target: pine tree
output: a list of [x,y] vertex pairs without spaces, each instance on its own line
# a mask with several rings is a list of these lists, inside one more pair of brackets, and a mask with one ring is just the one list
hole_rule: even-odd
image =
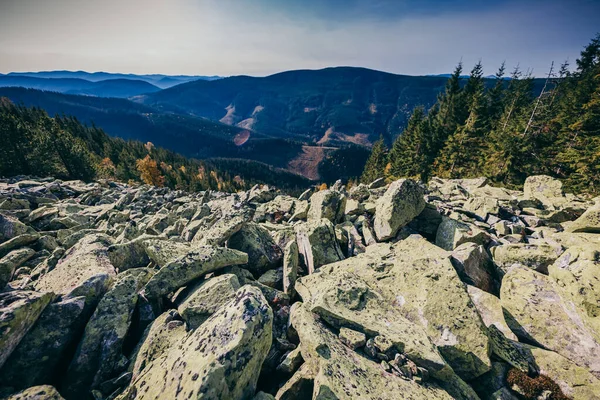
[[416,107],[410,118],[406,128],[400,136],[395,141],[390,152],[389,157],[390,169],[389,174],[393,177],[411,177],[425,180],[427,168],[426,161],[427,143],[426,139],[427,127],[427,121],[423,107]]
[[364,171],[361,177],[361,182],[366,183],[370,183],[376,179],[384,176],[384,170],[386,166],[387,162],[387,149],[384,142],[383,136],[380,136],[380,139],[374,143],[371,153],[367,161],[365,166]]

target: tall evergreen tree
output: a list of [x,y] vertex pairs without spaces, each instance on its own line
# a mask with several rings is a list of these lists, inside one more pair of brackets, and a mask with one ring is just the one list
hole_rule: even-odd
[[383,136],[380,136],[380,139],[374,143],[371,153],[366,163],[364,171],[361,177],[361,182],[365,183],[369,183],[373,181],[378,178],[383,177],[387,162],[387,149],[384,142]]
[[394,177],[414,177],[425,180],[427,168],[426,164],[427,140],[426,136],[427,132],[427,121],[423,107],[417,107],[413,112],[405,130],[395,141],[390,152],[389,157],[390,169],[389,173]]

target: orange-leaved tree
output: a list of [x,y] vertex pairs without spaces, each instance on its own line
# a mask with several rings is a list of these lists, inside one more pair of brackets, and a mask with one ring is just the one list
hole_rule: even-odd
[[140,173],[140,177],[144,183],[160,187],[164,186],[164,176],[161,175],[155,160],[151,159],[150,155],[146,155],[145,159],[137,159],[136,164],[137,168]]

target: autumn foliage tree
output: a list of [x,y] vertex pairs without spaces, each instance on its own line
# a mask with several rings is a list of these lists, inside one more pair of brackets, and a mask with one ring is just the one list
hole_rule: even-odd
[[162,176],[158,168],[157,162],[151,158],[149,154],[143,159],[138,159],[136,163],[137,169],[140,174],[140,177],[143,182],[147,184],[161,187],[164,186],[164,176]]

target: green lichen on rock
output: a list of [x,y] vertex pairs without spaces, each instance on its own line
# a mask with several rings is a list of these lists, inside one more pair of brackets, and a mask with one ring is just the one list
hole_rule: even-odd
[[64,381],[64,390],[68,397],[81,398],[87,395],[88,388],[97,388],[99,384],[121,372],[124,355],[122,348],[138,298],[138,293],[141,289],[152,276],[154,271],[144,268],[134,268],[117,275],[114,285],[102,298],[90,320],[87,324],[82,338],[67,371]]
[[208,246],[195,246],[192,250],[185,255],[163,266],[149,281],[144,288],[143,295],[149,298],[155,298],[170,293],[194,280],[203,276],[208,273],[216,271],[227,266],[246,264],[248,261],[248,255],[237,250],[220,247]]
[[264,297],[258,289],[244,285],[236,294],[235,298],[222,307],[197,329],[190,332],[163,352],[158,357],[147,363],[123,394],[117,398],[121,400],[130,399],[142,400],[159,398],[180,399],[198,398],[209,399],[233,399],[248,398],[254,395],[261,366],[267,355],[272,339],[272,328],[273,314]]
[[0,293],[0,368],[1,368],[22,339],[32,327],[48,304],[54,299],[54,293],[39,293],[31,291],[12,291],[10,292]]
[[425,207],[424,192],[423,188],[416,182],[410,179],[401,179],[391,183],[385,193],[377,202],[373,227],[376,236],[379,241],[384,241],[393,238],[401,228],[409,223],[422,212]]
[[295,226],[296,238],[300,254],[302,254],[305,265],[308,267],[309,273],[313,273],[318,267],[344,259],[343,253],[337,241],[334,227],[330,221],[326,219],[309,221]]
[[[408,380],[381,369],[379,362],[373,361],[359,354],[341,342],[339,338],[333,333],[304,305],[296,303],[291,312],[291,323],[297,331],[300,338],[300,350],[307,366],[304,371],[310,370],[314,381],[314,392],[315,398],[346,399],[396,399],[400,396],[405,399],[450,399],[455,398],[439,386],[432,382],[422,385],[412,380]],[[284,398],[278,394],[277,398]],[[281,395],[286,392],[280,391]]]
[[551,278],[522,266],[514,266],[504,277],[500,298],[507,317],[506,321],[511,329],[521,338],[531,341],[556,352],[594,373],[600,373],[600,343],[597,334],[583,324],[581,316],[575,306],[561,297],[560,292]]
[[40,386],[36,386],[23,390],[8,397],[4,400],[64,400],[57,390],[52,386],[48,385],[42,385]]
[[48,305],[32,328],[19,344],[0,371],[0,386],[11,386],[21,389],[46,382],[51,378],[56,379],[61,372],[57,367],[65,362],[66,352],[83,331],[84,325],[89,315],[84,315],[86,299],[83,295],[79,297],[69,298]]
[[180,300],[176,301],[178,312],[187,323],[190,328],[195,329],[205,321],[224,304],[231,300],[234,296],[240,285],[236,276],[232,274],[226,274],[211,278],[185,289]]

